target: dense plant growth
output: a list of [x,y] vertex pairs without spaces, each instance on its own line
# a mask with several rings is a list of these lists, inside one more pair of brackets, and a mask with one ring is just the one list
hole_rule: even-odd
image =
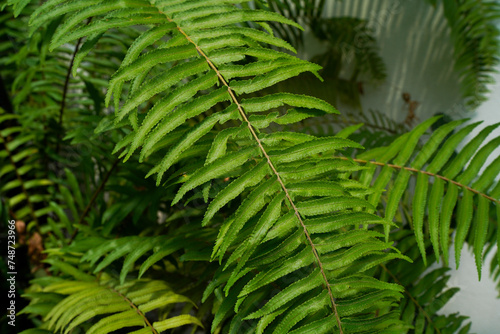
[[[485,255],[500,243],[500,156],[487,165],[486,160],[500,145],[500,138],[485,139],[499,124],[486,127],[465,143],[465,139],[479,124],[464,125],[465,120],[444,121],[439,115],[414,126],[396,123],[378,113],[342,116],[330,103],[301,91],[301,80],[319,88],[324,76],[335,99],[351,100],[359,108],[359,80],[378,81],[385,79],[385,66],[377,53],[376,42],[365,21],[351,18],[321,19],[324,1],[168,0],[49,0],[41,3],[22,0],[8,0],[0,18],[4,38],[0,46],[2,102],[0,116],[1,221],[16,220],[19,258],[25,250],[33,280],[18,289],[29,303],[17,316],[26,319],[24,333],[158,333],[163,332],[228,333],[469,333],[470,325],[462,314],[442,315],[436,313],[458,290],[446,286],[449,257],[454,255],[457,265],[465,243],[473,249],[480,279]],[[498,61],[498,32],[491,22],[500,10],[488,1],[442,1],[455,45],[457,65],[463,78],[465,104],[475,106],[483,100],[488,79]],[[331,43],[326,53],[315,58],[323,67],[292,55],[302,46],[299,21],[309,27],[317,37]],[[358,49],[351,78],[339,76],[344,54],[337,50],[357,32],[366,37]],[[491,270],[497,280],[500,274],[498,249]],[[443,267],[426,272],[426,268],[442,258]],[[468,53],[469,43],[479,45]]]

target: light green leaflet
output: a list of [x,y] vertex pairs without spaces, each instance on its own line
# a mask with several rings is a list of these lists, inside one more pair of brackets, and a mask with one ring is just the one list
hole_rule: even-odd
[[348,226],[358,227],[364,224],[386,224],[391,225],[391,223],[376,215],[365,212],[347,212],[319,218],[311,219],[307,219],[305,222],[310,233],[324,233],[342,228]]
[[426,202],[428,195],[428,176],[424,174],[419,174],[417,177],[417,181],[414,194],[412,203],[413,217],[413,226],[417,243],[425,265],[427,264],[425,248],[424,241],[424,234],[423,230]]
[[445,265],[448,265],[448,257],[449,239],[451,221],[453,210],[456,204],[458,196],[459,188],[454,184],[448,184],[448,189],[445,196],[443,200],[441,211],[440,220],[440,238],[443,256]]
[[317,139],[296,145],[282,151],[278,154],[272,154],[271,158],[273,162],[279,163],[297,161],[316,154],[323,153],[332,153],[336,150],[348,147],[362,148],[362,146],[350,140],[336,137],[329,138],[325,138]]
[[473,226],[474,232],[474,251],[475,259],[478,275],[479,280],[481,280],[482,267],[483,259],[483,251],[486,240],[488,230],[489,220],[489,200],[482,196],[478,196],[478,207]]
[[[165,115],[165,117],[151,133],[148,138],[147,142],[145,143],[141,152],[141,156],[143,159],[150,155],[154,150],[154,146],[163,138],[172,131],[183,124],[188,119],[196,116],[209,109],[219,102],[229,100],[229,95],[225,89],[220,88],[206,95],[197,98],[180,106],[174,111]],[[160,101],[157,105],[153,108],[160,108],[164,101]],[[147,175],[152,175],[153,171]]]
[[372,206],[365,200],[353,197],[348,197],[341,196],[337,197],[326,197],[326,198],[303,201],[296,205],[300,213],[305,216],[311,216],[331,213],[336,211],[340,211],[350,208],[361,207],[365,207],[372,208]]
[[211,218],[225,205],[231,200],[235,198],[243,192],[246,188],[257,185],[269,173],[268,164],[264,161],[261,162],[240,177],[233,181],[225,188],[220,192],[219,192],[206,211],[202,224],[203,226],[207,225]]
[[236,80],[231,81],[230,86],[237,94],[247,94],[262,90],[266,88],[274,85],[277,83],[298,75],[304,72],[309,71],[314,73],[321,69],[318,65],[310,63],[304,64],[290,65],[283,69],[284,68],[273,70],[265,74],[256,76],[254,79],[234,81]]
[[280,266],[272,269],[266,272],[262,272],[256,275],[241,291],[239,295],[239,298],[246,296],[257,289],[270,283],[283,276],[296,270],[312,264],[314,261],[314,257],[312,251],[305,247],[302,251],[291,257],[282,262]]
[[295,49],[287,42],[282,40],[262,31],[257,30],[244,27],[224,27],[226,28],[207,29],[199,31],[192,32],[192,39],[196,42],[200,41],[201,39],[218,37],[228,35],[239,34],[247,37],[257,42],[265,43],[286,49],[296,53]]
[[368,231],[363,229],[361,230],[354,230],[348,231],[343,234],[340,234],[328,237],[319,238],[315,239],[316,250],[321,254],[326,254],[337,250],[343,248],[353,246],[359,243],[363,243],[368,241],[371,239],[376,240],[377,237],[383,237],[383,235],[377,232],[373,231]]
[[183,196],[186,192],[212,179],[222,176],[245,163],[248,159],[254,155],[257,149],[253,147],[249,147],[238,152],[236,152],[231,155],[227,155],[218,159],[206,166],[200,169],[191,176],[188,179],[179,190],[174,199],[173,204],[177,203]]
[[30,31],[31,34],[43,24],[48,21],[52,20],[58,16],[71,12],[77,11],[93,5],[99,3],[99,0],[86,0],[74,1],[58,6],[57,5],[68,0],[50,0],[45,2],[42,6],[38,7],[31,17],[29,23],[31,27]]
[[110,0],[103,4],[99,3],[90,6],[86,5],[83,9],[66,19],[57,29],[53,36],[50,48],[51,51],[55,49],[62,37],[66,35],[80,23],[88,18],[108,13],[114,10],[125,8],[130,8],[135,7],[139,8],[143,7],[147,10],[147,2],[139,0]]
[[274,331],[273,334],[286,333],[290,331],[292,327],[303,319],[319,311],[325,307],[329,307],[331,303],[327,291],[323,290],[322,292],[313,298],[294,308],[284,318],[279,324]]
[[228,231],[225,235],[218,253],[220,258],[220,260],[229,247],[235,240],[237,235],[247,221],[250,219],[266,205],[266,196],[269,196],[278,191],[280,188],[275,176],[270,178],[252,191],[249,196],[245,199],[234,215],[235,218],[233,223],[229,226]]
[[247,241],[239,246],[231,256],[229,260],[226,263],[226,267],[239,258],[236,269],[234,270],[233,275],[235,275],[246,263],[257,247],[265,237],[269,229],[270,229],[280,216],[282,203],[285,198],[285,194],[281,192],[273,198],[256,225]]
[[[207,118],[197,126],[190,131],[182,138],[177,142],[163,159],[156,167],[152,169],[146,177],[154,173],[158,173],[157,184],[159,184],[163,175],[168,169],[172,165],[175,163],[182,153],[186,150],[194,143],[211,130],[214,125],[218,122],[223,123],[229,119],[233,119],[237,118],[237,108],[229,107],[227,111],[214,114]],[[202,184],[210,180],[203,178],[205,180],[199,184]],[[246,160],[241,163],[246,162],[251,155],[248,155]],[[226,169],[225,172],[228,172],[232,169]],[[257,152],[252,147],[251,151]],[[221,159],[219,159],[211,164],[212,165]],[[227,154],[224,158],[229,158]]]
[[292,196],[302,196],[306,197],[321,196],[339,196],[345,194],[344,189],[341,185],[335,182],[329,181],[310,181],[308,182],[302,182],[292,183],[286,186],[289,192]]
[[231,139],[250,137],[250,133],[248,129],[248,123],[242,123],[240,127],[236,128],[231,128],[225,129],[219,132],[215,138],[212,143],[205,162],[205,165],[225,155],[227,151],[228,141]]
[[302,30],[301,26],[293,21],[287,19],[277,13],[258,10],[237,10],[239,11],[226,12],[218,14],[212,14],[200,18],[189,20],[180,20],[180,25],[184,27],[187,32],[195,31],[207,28],[214,28],[226,26],[241,22],[252,21],[273,21],[288,24],[296,27]]
[[204,7],[214,5],[235,4],[247,2],[250,0],[205,0],[201,2],[194,1],[174,0],[169,1],[161,0],[151,0],[155,5],[161,7],[165,11],[166,11],[170,14],[176,14],[181,13],[186,11],[189,12],[201,8],[203,9]]
[[127,18],[110,18],[105,21],[94,22],[79,28],[67,34],[62,36],[51,44],[51,48],[54,49],[74,40],[87,36],[101,34],[112,28],[117,28],[143,24],[148,24],[163,23],[164,19],[163,15],[155,13],[145,13],[143,14],[137,15]]
[[429,199],[428,214],[429,226],[429,230],[430,238],[436,258],[439,262],[440,255],[439,257],[440,251],[439,245],[440,235],[440,216],[442,199],[444,194],[444,186],[445,182],[441,178],[436,178],[432,187]]
[[191,62],[186,62],[176,66],[165,72],[147,81],[136,91],[134,95],[130,97],[120,110],[116,119],[116,122],[120,120],[135,108],[136,108],[142,103],[147,101],[152,97],[159,93],[164,91],[176,84],[186,77],[202,73],[208,70],[208,66],[202,58]]
[[457,229],[455,239],[455,255],[456,267],[458,268],[460,263],[460,259],[461,251],[463,247],[465,240],[470,228],[473,216],[473,193],[469,191],[465,191],[461,200],[458,205],[457,224]]
[[280,292],[271,299],[263,308],[256,312],[246,317],[246,319],[252,319],[261,317],[273,312],[290,301],[304,293],[322,285],[323,280],[317,267],[310,275],[292,284],[284,290]]
[[[330,113],[339,113],[336,109],[325,101],[310,96],[286,93],[278,93],[274,94],[271,94],[264,97],[259,97],[247,99],[243,99],[242,104],[246,112],[260,112],[265,111],[282,106],[285,104],[295,107],[301,107],[311,109],[318,109]],[[355,142],[350,141],[352,144],[357,145]]]
[[[163,49],[158,49],[149,52],[141,56],[134,61],[118,70],[112,77],[108,86],[108,91],[105,102],[108,107],[112,94],[115,93],[115,99],[120,99],[121,92],[117,89],[115,89],[115,85],[119,88],[121,84],[134,78],[140,74],[140,73],[147,72],[153,67],[159,64],[164,63],[191,58],[197,56],[196,49],[191,45],[184,46],[180,46]],[[120,116],[119,119],[124,116]]]

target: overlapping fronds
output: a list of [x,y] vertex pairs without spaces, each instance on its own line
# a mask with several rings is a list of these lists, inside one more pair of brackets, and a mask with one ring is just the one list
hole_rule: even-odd
[[[388,277],[390,281],[397,283],[405,287],[404,297],[400,305],[400,315],[405,324],[414,327],[402,329],[400,333],[457,333],[464,334],[470,332],[471,322],[464,324],[467,318],[457,313],[447,315],[438,313],[460,289],[455,287],[449,288],[449,273],[450,268],[442,267],[429,270],[421,258],[413,233],[408,230],[401,230],[391,235],[391,239],[396,240],[398,248],[415,261],[413,263],[403,262],[393,262],[386,265],[381,265],[380,276]],[[429,262],[434,264],[435,256],[429,256]],[[426,240],[425,244],[427,248],[431,247],[430,241]]]
[[[499,124],[487,126],[471,139],[464,140],[480,123],[470,124],[459,128],[466,120],[453,121],[440,127],[430,135],[423,146],[418,143],[438,117],[434,117],[422,123],[412,131],[398,138],[390,146],[378,148],[359,154],[355,160],[368,168],[360,173],[359,178],[365,186],[373,185],[375,191],[368,196],[368,202],[374,205],[381,205],[381,199],[386,204],[381,208],[385,213],[385,218],[391,222],[398,214],[398,208],[409,187],[412,189],[410,223],[414,231],[420,251],[425,261],[424,239],[429,237],[437,258],[442,253],[445,263],[448,263],[450,239],[451,232],[455,231],[455,254],[457,266],[460,261],[460,256],[465,240],[473,246],[479,274],[483,260],[483,251],[487,242],[495,242],[495,233],[498,233],[498,217],[494,210],[499,211],[500,184],[497,178],[500,171],[500,158],[495,159],[486,166],[486,160],[500,145],[500,136],[482,145],[488,136]],[[413,174],[416,178],[416,183],[410,183],[410,178]],[[385,230],[387,237],[390,230],[388,226]],[[456,152],[456,147],[463,147]],[[376,173],[378,167],[382,168]]]
[[[273,123],[285,125],[313,116],[317,111],[336,113],[335,109],[321,100],[303,95],[280,93],[259,97],[247,96],[306,71],[317,72],[320,67],[293,57],[286,53],[265,48],[266,44],[293,50],[288,44],[266,32],[250,28],[254,22],[269,21],[298,25],[272,12],[246,9],[235,5],[238,1],[182,1],[174,2],[130,0],[91,4],[79,0],[70,2],[48,1],[32,16],[31,24],[35,28],[60,15],[67,15],[55,31],[51,44],[52,49],[85,36],[98,43],[99,35],[109,30],[133,25],[146,25],[147,29],[133,42],[119,68],[109,82],[106,105],[114,98],[115,124],[130,127],[130,132],[115,148],[126,161],[139,149],[139,159],[155,165],[149,174],[157,174],[157,183],[166,172],[183,184],[171,204],[176,204],[190,191],[200,188],[205,198],[213,198],[201,225],[220,226],[211,257],[224,263],[204,298],[215,289],[223,289],[225,297],[216,314],[211,330],[224,326],[230,332],[245,332],[253,328],[280,333],[291,331],[334,332],[362,332],[372,328],[386,328],[398,322],[397,316],[390,311],[390,305],[401,297],[400,287],[373,280],[365,271],[383,262],[404,256],[380,239],[380,234],[358,228],[364,224],[387,225],[386,221],[369,213],[355,212],[356,208],[373,208],[369,203],[358,197],[366,191],[362,185],[343,179],[344,172],[359,170],[355,163],[331,158],[332,154],[347,147],[360,148],[355,142],[339,137],[318,138],[289,132],[259,133]],[[240,203],[229,217],[221,221],[219,211],[235,200]],[[279,286],[286,298],[269,299],[269,292]],[[100,267],[125,253],[117,252],[100,263]],[[273,110],[284,105],[301,109],[289,109],[283,114]],[[231,312],[238,312],[228,324],[223,322]],[[154,105],[143,112],[138,108],[149,103]],[[383,307],[388,310],[382,315],[375,311]],[[197,158],[198,164],[183,165]],[[195,126],[188,126],[195,119],[199,120]],[[152,50],[140,53],[154,44]]]
[[[208,260],[210,256],[210,243],[214,241],[215,236],[214,231],[209,229],[202,231],[190,225],[175,231],[176,236],[171,236],[161,235],[152,237],[150,236],[133,236],[110,240],[94,239],[91,243],[85,242],[85,246],[88,250],[80,261],[88,261],[93,268],[94,275],[96,274],[115,261],[124,257],[123,265],[121,265],[120,282],[123,283],[130,271],[135,269],[136,263],[140,263],[138,277],[141,278],[146,271],[156,263],[176,252],[182,249],[184,253],[180,260]],[[186,238],[192,238],[193,242],[188,244],[185,243]]]
[[[447,260],[450,231],[457,230],[457,251],[467,241],[474,246],[479,269],[485,245],[491,245],[498,227],[488,223],[490,211],[498,202],[498,158],[477,178],[487,156],[498,146],[498,138],[479,148],[493,127],[486,128],[457,154],[453,151],[475,125],[458,130],[460,120],[440,127],[423,146],[419,142],[437,118],[429,120],[383,147],[372,141],[380,130],[393,136],[405,132],[374,112],[372,136],[357,141],[378,147],[352,158],[350,154],[364,148],[353,140],[357,125],[323,136],[291,131],[313,116],[338,114],[335,108],[319,98],[281,91],[286,82],[303,74],[319,78],[320,66],[293,57],[294,47],[273,35],[270,25],[300,27],[295,21],[264,9],[254,9],[246,0],[49,0],[37,7],[29,21],[33,41],[44,31],[40,49],[53,51],[47,69],[57,69],[49,103],[42,98],[42,93],[32,88],[16,105],[33,95],[31,107],[50,106],[63,130],[71,129],[65,137],[73,145],[95,145],[81,160],[84,177],[67,170],[56,202],[44,227],[53,242],[46,250],[49,276],[35,280],[27,296],[33,303],[24,311],[44,320],[37,325],[41,331],[103,333],[124,329],[137,333],[156,333],[184,325],[207,325],[212,333],[332,333],[403,332],[411,328],[433,330],[462,325],[462,318],[448,318],[442,327],[430,303],[448,300],[450,293],[445,290],[433,300],[425,282],[444,273],[432,273],[416,282],[415,276],[402,288],[398,268],[425,254],[429,244]],[[417,245],[407,258],[408,246],[398,238],[388,241],[392,228],[407,227],[408,221],[413,228]],[[411,173],[418,175],[410,207],[406,205]],[[413,312],[406,296],[411,292],[421,309]],[[323,3],[318,1],[319,8],[306,7],[305,13],[318,16]],[[30,1],[11,0],[16,12]],[[45,69],[34,74],[32,82],[43,81]],[[107,155],[111,144],[119,158],[114,161]],[[74,105],[76,117],[61,117]],[[20,131],[9,125],[3,138]],[[422,324],[422,310],[430,316]],[[397,215],[401,201],[405,214]],[[21,73],[15,87],[27,76]],[[429,232],[422,228],[428,219]]]
[[[78,269],[67,264],[61,263],[53,263],[54,267],[62,266],[67,271],[73,270],[72,274],[79,274],[80,280],[72,280],[50,277],[32,282],[39,287],[39,291],[27,293],[25,297],[31,300],[30,304],[20,313],[36,314],[44,317],[44,323],[39,330],[46,330],[52,333],[85,333],[104,334],[125,328],[131,333],[141,334],[152,333],[161,333],[167,330],[187,325],[202,326],[201,322],[195,317],[187,313],[169,316],[174,307],[181,303],[193,303],[189,298],[176,293],[163,281],[146,279],[129,281],[122,284],[118,284],[106,276],[97,281],[82,272],[77,273]],[[27,331],[21,333],[31,333]]]

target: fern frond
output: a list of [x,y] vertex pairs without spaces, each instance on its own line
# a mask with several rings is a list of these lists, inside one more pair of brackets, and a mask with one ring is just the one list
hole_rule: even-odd
[[183,314],[164,319],[159,319],[151,323],[147,314],[167,309],[173,304],[186,303],[193,303],[186,297],[175,293],[164,281],[147,280],[136,280],[118,284],[108,277],[97,281],[79,281],[59,279],[52,279],[51,284],[45,287],[38,293],[26,295],[32,299],[32,303],[21,312],[26,313],[33,313],[36,307],[43,305],[43,301],[49,297],[57,303],[51,303],[48,310],[44,312],[46,329],[56,332],[69,333],[80,327],[85,329],[85,333],[108,333],[123,328],[127,328],[134,333],[160,333],[166,330],[187,325],[203,326],[197,318],[188,314]]
[[[386,198],[385,217],[390,220],[394,219],[403,196],[410,185],[409,181],[412,174],[417,176],[412,201],[412,224],[420,251],[425,261],[424,232],[424,221],[428,223],[427,230],[437,258],[442,251],[445,263],[448,263],[448,251],[451,229],[452,215],[456,214],[455,254],[457,266],[459,265],[461,250],[467,238],[474,248],[478,273],[481,269],[483,252],[488,232],[498,231],[497,227],[489,222],[490,206],[498,206],[500,202],[495,190],[498,181],[494,181],[500,170],[499,159],[495,159],[491,164],[485,165],[486,159],[500,144],[500,138],[496,137],[480,148],[486,138],[499,124],[488,126],[472,139],[456,154],[455,149],[478,124],[471,124],[457,130],[464,121],[453,121],[435,130],[425,145],[417,150],[419,139],[437,119],[432,118],[418,126],[411,132],[398,138],[386,148],[379,148],[360,154],[355,161],[370,166],[367,170],[361,172],[359,176],[365,185],[375,184],[376,192],[369,196],[369,202],[375,205],[379,202],[387,186],[391,185]],[[380,173],[375,175],[376,166],[382,166]],[[462,196],[456,211],[454,210],[460,195]],[[475,236],[470,235],[471,225]],[[477,176],[484,167],[485,172]],[[379,152],[386,152],[382,157]],[[389,231],[386,227],[386,236]]]
[[[284,131],[271,133],[271,124],[293,124],[314,114],[337,113],[333,107],[315,98],[282,92],[260,96],[270,87],[305,72],[317,73],[319,66],[295,58],[286,53],[267,48],[266,44],[288,48],[270,34],[251,28],[262,21],[298,25],[272,12],[248,9],[238,1],[147,1],[141,0],[109,1],[83,6],[83,0],[69,2],[53,1],[35,15],[32,22],[35,28],[65,14],[52,39],[51,48],[86,37],[82,52],[74,56],[83,62],[111,28],[120,31],[129,25],[141,25],[141,32],[127,52],[122,63],[110,79],[105,104],[109,106],[113,97],[115,110],[114,125],[107,119],[98,130],[122,127],[126,135],[115,145],[115,153],[130,161],[139,149],[139,158],[161,184],[165,173],[169,178],[162,184],[175,191],[169,201],[172,205],[186,203],[195,198],[213,199],[200,225],[219,231],[217,237],[208,235],[206,244],[214,245],[211,254],[205,248],[186,255],[184,259],[218,260],[221,265],[204,295],[204,301],[213,294],[220,300],[211,331],[246,332],[366,332],[374,329],[389,330],[402,326],[393,307],[403,295],[401,287],[374,280],[371,273],[380,265],[395,259],[410,260],[374,230],[389,231],[401,197],[407,186],[410,172],[403,168],[387,201],[386,219],[374,215],[383,192],[393,173],[392,167],[383,168],[372,190],[370,184],[375,174],[375,167],[360,167],[354,160],[338,158],[344,149],[362,149],[360,145],[345,138],[349,133],[321,138]],[[140,276],[154,264],[184,247],[175,234],[168,237],[126,237],[106,242],[85,254],[97,273],[125,257],[120,276],[122,282],[141,257],[149,255],[139,271]],[[390,147],[364,153],[358,161],[372,157],[381,158],[380,163],[405,166],[412,157],[421,137],[435,118],[396,140]],[[470,164],[472,169],[460,174],[468,155],[460,155],[445,168],[443,177],[469,184],[480,162]],[[410,167],[419,171],[437,150],[437,146],[454,127],[449,126],[433,137],[412,162]],[[422,249],[424,195],[415,200],[417,240]],[[49,316],[56,326],[76,321],[69,314]],[[435,175],[445,164],[441,155],[429,168]],[[475,235],[477,247],[482,249],[486,240],[485,233]],[[348,179],[351,173],[360,173],[360,183]],[[427,189],[422,180],[417,188],[421,196]],[[479,216],[476,223],[484,231],[484,216]],[[452,200],[455,195],[451,186],[446,190]],[[477,146],[465,149],[473,153]],[[451,215],[451,210],[444,210],[444,215]],[[276,289],[278,298],[271,297]]]
[[[212,241],[215,236],[213,231],[208,230],[204,231],[188,226],[179,230],[172,236],[157,236],[153,237],[149,236],[137,236],[123,237],[118,239],[105,241],[101,240],[96,240],[92,244],[88,244],[85,248],[86,254],[82,256],[81,261],[89,261],[93,269],[94,274],[100,272],[114,262],[124,257],[123,265],[121,265],[120,282],[123,283],[130,272],[135,269],[135,265],[138,260],[149,253],[153,253],[144,258],[139,268],[138,277],[141,278],[147,270],[159,261],[184,248],[184,258],[189,257],[190,253],[197,252],[197,253],[204,252],[209,256],[209,247],[203,247],[204,244]],[[196,239],[196,243],[185,245],[185,238],[191,236]],[[85,250],[79,245],[80,252]]]

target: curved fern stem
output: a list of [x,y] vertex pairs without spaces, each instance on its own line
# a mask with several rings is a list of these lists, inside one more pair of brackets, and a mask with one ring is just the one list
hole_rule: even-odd
[[339,157],[340,159],[345,160],[352,160],[359,163],[366,164],[371,164],[379,166],[387,166],[396,169],[401,169],[409,171],[423,174],[431,176],[438,178],[474,193],[487,199],[495,203],[500,204],[500,200],[494,198],[476,190],[468,186],[438,174],[432,173],[422,170],[409,167],[390,164],[373,161],[369,161],[360,159],[352,159],[344,157]]
[[[275,175],[288,201],[292,207],[297,218],[312,249],[312,251],[317,262],[325,283],[332,305],[332,310],[335,316],[340,333],[343,334],[341,323],[334,297],[323,266],[315,246],[303,220],[287,189],[278,172],[272,162],[261,141],[258,137],[253,127],[236,97],[235,94],[218,69],[198,45],[177,25],[177,30],[194,46],[199,54],[207,61],[208,65],[212,68],[223,85],[227,87],[228,92],[233,102],[235,103],[242,118],[247,124],[249,130],[252,136],[255,140],[260,150],[266,159],[268,164]],[[167,14],[160,11],[166,17],[169,22],[175,23]]]
[[121,297],[127,302],[128,302],[131,307],[132,308],[136,311],[138,315],[142,317],[144,321],[154,334],[159,334],[149,321],[145,315],[131,300],[121,293],[115,289],[113,288],[109,288],[109,289],[117,294]]

